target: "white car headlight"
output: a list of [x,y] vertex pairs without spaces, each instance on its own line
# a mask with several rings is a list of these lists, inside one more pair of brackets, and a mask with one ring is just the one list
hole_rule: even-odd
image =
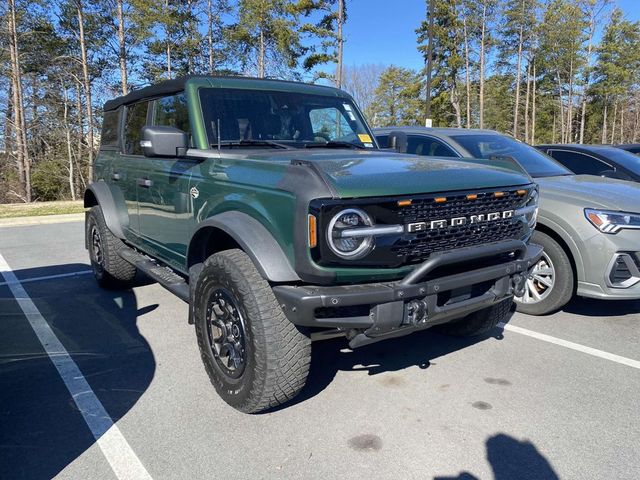
[[614,234],[618,233],[621,229],[640,229],[640,213],[619,212],[591,209],[585,209],[585,215],[589,222],[604,233]]
[[373,222],[367,213],[359,209],[351,208],[340,211],[332,218],[328,226],[327,233],[327,242],[331,250],[338,256],[345,259],[356,259],[361,258],[367,254],[373,248],[374,242],[374,235],[362,235],[354,236],[342,234],[346,231],[353,231],[359,229],[365,229],[373,226]]

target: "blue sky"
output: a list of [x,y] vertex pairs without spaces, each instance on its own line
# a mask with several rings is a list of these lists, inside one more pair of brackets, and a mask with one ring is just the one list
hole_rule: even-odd
[[[416,38],[415,31],[426,14],[426,0],[348,0],[348,20],[345,26],[346,40],[344,54],[344,61],[346,65],[369,63],[378,64],[391,64],[418,69],[425,63],[416,48]],[[615,2],[624,12],[626,17],[631,20],[640,20],[640,0],[619,0]]]

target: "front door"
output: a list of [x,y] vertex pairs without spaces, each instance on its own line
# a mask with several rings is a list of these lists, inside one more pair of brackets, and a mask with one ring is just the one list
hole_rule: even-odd
[[[197,191],[190,192],[191,171],[199,166],[198,161],[192,159],[166,158],[146,158],[146,167],[138,184],[138,210],[140,235],[147,248],[169,264],[178,268],[184,268],[188,242],[193,225],[193,199],[198,195]],[[190,132],[186,103],[183,93],[154,100],[151,107],[150,124],[169,126]]]

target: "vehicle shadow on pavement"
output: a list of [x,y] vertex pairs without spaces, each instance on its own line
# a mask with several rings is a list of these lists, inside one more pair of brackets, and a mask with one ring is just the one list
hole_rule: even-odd
[[[96,442],[66,387],[7,286],[0,286],[0,319],[3,323],[0,344],[0,478],[15,479],[51,479]],[[149,386],[155,371],[155,360],[149,344],[140,334],[136,323],[139,317],[155,309],[157,305],[139,306],[132,290],[108,291],[98,288],[92,275],[36,281],[22,284],[28,294],[73,359],[114,422],[126,414]],[[61,272],[86,270],[86,264],[54,266],[15,271],[16,276],[21,279],[55,275]]]
[[[537,449],[532,443],[526,440],[521,441],[506,434],[499,433],[486,440],[487,459],[492,469],[495,480],[511,480],[515,479],[522,480],[559,480],[559,477],[549,462]],[[436,476],[433,480],[481,480],[477,477],[466,471],[454,476]]]
[[563,308],[565,312],[577,315],[596,317],[600,317],[612,315],[640,314],[640,301],[636,300],[601,300],[575,296],[570,303]]
[[383,341],[353,350],[349,349],[347,339],[341,338],[314,342],[312,346],[312,359],[310,372],[305,386],[299,395],[287,403],[268,411],[271,412],[287,408],[293,405],[307,400],[319,394],[332,382],[338,371],[366,371],[371,375],[402,370],[414,366],[427,370],[432,364],[433,360],[490,338],[501,340],[503,336],[503,329],[497,328],[484,335],[463,338],[447,336],[428,330],[420,331],[407,336]]

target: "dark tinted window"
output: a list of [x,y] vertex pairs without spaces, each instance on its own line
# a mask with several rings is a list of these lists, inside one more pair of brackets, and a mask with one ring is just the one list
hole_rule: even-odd
[[142,149],[140,145],[141,135],[141,130],[146,124],[148,105],[149,102],[140,102],[127,107],[125,125],[125,138],[124,153],[134,155],[142,155]]
[[293,92],[220,88],[202,88],[200,94],[204,121],[210,144],[215,145],[217,141],[217,125],[219,121],[221,142],[236,142],[240,140],[270,140],[302,148],[305,143],[325,143],[329,141],[345,141],[372,148],[374,144],[364,121],[354,105],[349,99],[328,95],[319,95]]
[[[627,151],[612,147],[599,147],[597,151],[601,155],[640,176],[640,158],[631,150],[627,150]],[[636,152],[640,151],[638,148]]]
[[553,158],[557,160],[576,174],[600,175],[604,171],[613,169],[611,166],[595,158],[588,155],[576,152],[561,150],[556,150],[550,149],[549,153]]
[[185,132],[190,133],[190,127],[186,101],[184,94],[179,94],[174,96],[164,97],[156,100],[154,109],[153,124],[177,128]]
[[117,145],[118,139],[118,135],[119,117],[120,109],[115,111],[108,111],[104,113],[102,129],[101,140],[101,146],[113,146]]
[[426,156],[449,157],[459,157],[447,146],[441,142],[433,138],[422,136],[409,135],[407,142],[407,153]]
[[375,137],[377,141],[380,148],[388,148],[389,135],[376,135]]
[[540,151],[528,145],[506,136],[495,134],[479,134],[475,135],[453,135],[452,138],[465,149],[475,158],[488,159],[510,157],[518,161],[527,172],[533,177],[541,177],[565,175],[571,174],[571,172]]

